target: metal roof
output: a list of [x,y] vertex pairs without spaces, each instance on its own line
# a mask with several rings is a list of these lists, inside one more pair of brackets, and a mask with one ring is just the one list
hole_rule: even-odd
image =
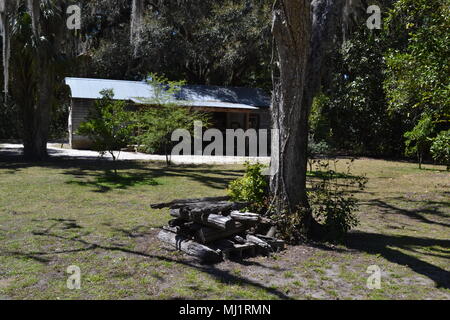
[[[181,87],[181,90],[173,97],[182,105],[197,107],[247,109],[253,110],[270,106],[270,99],[261,89],[230,87],[209,86],[197,85],[187,85]],[[82,78],[66,78],[65,82],[71,89],[72,98],[89,99],[101,99],[100,92],[105,89],[113,89],[115,100],[129,100],[139,104],[144,102],[141,100],[146,100],[154,98],[154,88],[144,81],[130,81]]]

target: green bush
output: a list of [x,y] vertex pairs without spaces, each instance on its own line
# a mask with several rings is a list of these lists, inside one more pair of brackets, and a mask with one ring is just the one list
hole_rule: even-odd
[[133,131],[132,124],[132,114],[125,110],[125,102],[113,100],[114,94],[113,90],[101,90],[102,98],[96,101],[92,110],[90,110],[87,120],[80,125],[77,134],[89,137],[93,143],[94,149],[101,154],[110,153],[114,161],[117,157],[114,152],[119,151],[130,143]]
[[360,176],[352,176],[351,171],[352,160],[347,165],[347,170],[343,173],[337,172],[337,160],[332,161],[333,167],[331,167],[329,161],[318,161],[317,164],[318,171],[316,171],[311,181],[312,189],[309,193],[309,200],[315,218],[324,228],[324,236],[325,240],[334,241],[342,241],[346,234],[359,223],[355,213],[358,208],[358,200],[354,197],[353,192],[357,190],[364,190],[368,178]]
[[425,153],[429,150],[431,138],[434,130],[434,125],[432,117],[428,114],[424,114],[417,124],[412,130],[405,133],[404,136],[406,138],[405,143],[406,146],[405,153],[406,156],[412,156],[416,155],[419,163],[419,168],[422,169],[423,158]]
[[433,143],[430,150],[432,155],[433,159],[440,164],[443,164],[447,166],[447,170],[450,170],[450,130],[446,130],[448,131],[442,131],[433,141]]
[[269,183],[267,177],[262,174],[262,172],[265,166],[259,163],[255,164],[245,163],[246,171],[243,177],[231,182],[228,188],[228,193],[233,201],[242,202],[247,202],[250,204],[248,210],[257,211],[264,207],[266,196],[267,196]]

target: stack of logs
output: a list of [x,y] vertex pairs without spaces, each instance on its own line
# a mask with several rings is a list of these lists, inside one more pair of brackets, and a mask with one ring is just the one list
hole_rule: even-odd
[[284,242],[268,236],[258,234],[269,230],[273,224],[270,220],[253,213],[245,213],[240,211],[248,204],[231,202],[225,197],[220,198],[210,198],[178,200],[168,203],[152,205],[152,209],[170,208],[170,214],[174,219],[170,221],[168,226],[164,227],[158,236],[160,240],[206,263],[212,263],[233,258],[241,258],[245,256],[254,256],[260,254],[268,254],[282,250],[284,246]]

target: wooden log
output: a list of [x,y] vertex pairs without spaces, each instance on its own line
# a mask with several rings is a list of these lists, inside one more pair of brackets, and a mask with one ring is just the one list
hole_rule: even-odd
[[199,230],[196,234],[196,235],[195,239],[201,243],[205,244],[210,243],[217,240],[229,237],[236,234],[240,233],[246,230],[247,227],[237,222],[235,227],[227,230],[219,230],[207,227],[204,227]]
[[216,214],[225,216],[229,216],[232,211],[241,210],[249,204],[240,202],[238,203],[226,201],[220,201],[218,202],[211,202],[193,203],[187,204],[180,209],[185,212],[189,212],[194,215],[211,214]]
[[178,234],[182,233],[181,232],[181,227],[179,226],[173,226],[175,227],[169,226],[163,226],[162,229],[166,231]]
[[256,234],[255,236],[261,240],[262,240],[267,243],[271,246],[273,251],[277,252],[284,249],[286,244],[285,245],[285,241],[268,236],[267,236]]
[[167,226],[162,227],[162,229],[168,231],[182,235],[190,239],[194,237],[195,233],[203,227],[202,225],[194,223],[195,222],[187,222],[183,220],[179,220],[183,222],[179,224],[177,219],[177,222],[173,224],[169,223],[169,225]]
[[277,231],[277,227],[276,226],[272,226],[269,231],[268,231],[266,236],[269,237],[273,237],[275,236]]
[[187,222],[185,220],[181,219],[173,219],[171,220],[170,220],[168,224],[170,227],[174,227],[183,225]]
[[245,244],[237,244],[232,247],[226,248],[222,250],[222,252],[224,260],[230,260],[234,255],[238,258],[242,259],[244,254],[247,253],[247,255],[251,256],[255,256],[256,254],[256,244],[247,243]]
[[249,212],[244,213],[237,211],[232,211],[230,214],[230,216],[233,220],[252,223],[257,223],[261,220],[261,216],[257,214],[253,213],[247,213]]
[[246,240],[240,236],[238,235],[236,235],[232,237],[232,240],[236,242],[237,243],[241,244],[245,244],[246,242]]
[[272,247],[266,242],[255,236],[251,235],[247,235],[246,240],[250,243],[252,243],[258,246],[263,249],[268,251],[272,251]]
[[169,202],[154,204],[149,205],[152,209],[173,208],[179,208],[189,203],[209,202],[220,201],[227,201],[231,198],[227,196],[222,196],[224,197],[208,197],[204,198],[184,199],[179,199]]
[[218,262],[222,260],[221,253],[213,250],[203,245],[193,241],[189,240],[182,236],[168,231],[163,230],[158,234],[158,239],[164,242],[169,244],[177,249],[197,258],[198,259],[203,262],[207,262],[211,263]]
[[214,214],[191,212],[180,209],[171,209],[170,214],[174,217],[188,221],[191,221],[222,230],[227,230],[231,229],[235,227],[236,223],[232,218]]

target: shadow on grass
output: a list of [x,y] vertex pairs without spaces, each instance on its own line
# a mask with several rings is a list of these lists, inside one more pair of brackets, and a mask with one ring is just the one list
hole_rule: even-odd
[[[223,190],[227,187],[229,183],[237,178],[242,176],[243,170],[222,169],[220,166],[206,165],[175,165],[167,168],[163,163],[157,162],[123,161],[118,161],[114,163],[111,161],[100,159],[95,160],[89,159],[68,160],[59,158],[52,158],[46,162],[38,163],[22,162],[19,157],[9,157],[4,154],[0,154],[0,169],[8,174],[14,174],[22,170],[32,168],[46,168],[62,170],[62,173],[71,177],[68,183],[87,187],[94,187],[93,192],[108,192],[115,189],[126,189],[138,185],[158,185],[157,179],[161,177],[179,177],[188,179],[214,189]],[[115,177],[112,171],[117,168],[119,178]]]
[[434,281],[438,288],[450,289],[450,272],[427,262],[423,261],[418,258],[393,248],[402,249],[408,251],[416,252],[418,251],[409,247],[424,247],[429,248],[434,246],[438,246],[446,248],[450,248],[450,240],[443,240],[426,238],[422,238],[406,236],[395,236],[371,233],[359,232],[352,232],[347,235],[346,244],[348,248],[373,254],[379,254],[391,262],[401,265],[407,266],[415,272],[423,275]]
[[330,172],[322,171],[308,171],[307,173],[307,177],[321,179],[325,180],[338,179],[362,179],[365,177],[363,176],[358,176],[346,174],[342,172],[333,172],[333,174],[328,173]]
[[[374,200],[369,200],[366,204],[370,206],[374,206],[383,214],[389,215],[390,214],[399,214],[423,223],[438,225],[445,227],[450,227],[450,224],[448,223],[432,220],[424,216],[426,214],[448,219],[449,218],[448,214],[441,212],[439,206],[448,206],[447,202],[419,201],[429,205],[425,207],[414,209],[403,209],[388,203],[386,201],[379,199],[372,199]],[[401,200],[410,202],[414,200],[409,200],[401,197],[399,198],[392,198],[394,199]]]
[[[0,255],[21,258],[32,259],[40,263],[47,264],[51,262],[54,255],[82,252],[97,250],[101,250],[113,252],[120,252],[145,258],[154,259],[165,262],[169,262],[198,270],[211,276],[218,281],[224,284],[241,284],[248,285],[257,289],[261,289],[281,299],[291,300],[291,298],[284,293],[275,288],[267,287],[259,283],[235,274],[229,271],[220,269],[213,265],[206,265],[193,261],[179,260],[161,255],[157,255],[135,250],[128,249],[125,245],[106,244],[90,242],[78,236],[74,237],[63,236],[50,231],[51,228],[47,228],[46,230],[33,232],[33,235],[42,237],[51,238],[70,243],[72,245],[79,248],[65,250],[25,252],[19,251],[0,251]],[[134,238],[142,237],[149,234],[138,227],[136,230],[114,229]],[[257,265],[257,263],[245,263],[244,261],[243,265]]]
[[120,189],[122,190],[137,186],[141,186],[146,185],[155,186],[159,184],[155,179],[146,176],[142,174],[116,174],[109,172],[103,174],[99,174],[94,177],[94,181],[87,181],[71,180],[65,183],[69,184],[76,185],[86,187],[95,187],[94,192],[100,192],[102,193],[111,191],[115,189]]

